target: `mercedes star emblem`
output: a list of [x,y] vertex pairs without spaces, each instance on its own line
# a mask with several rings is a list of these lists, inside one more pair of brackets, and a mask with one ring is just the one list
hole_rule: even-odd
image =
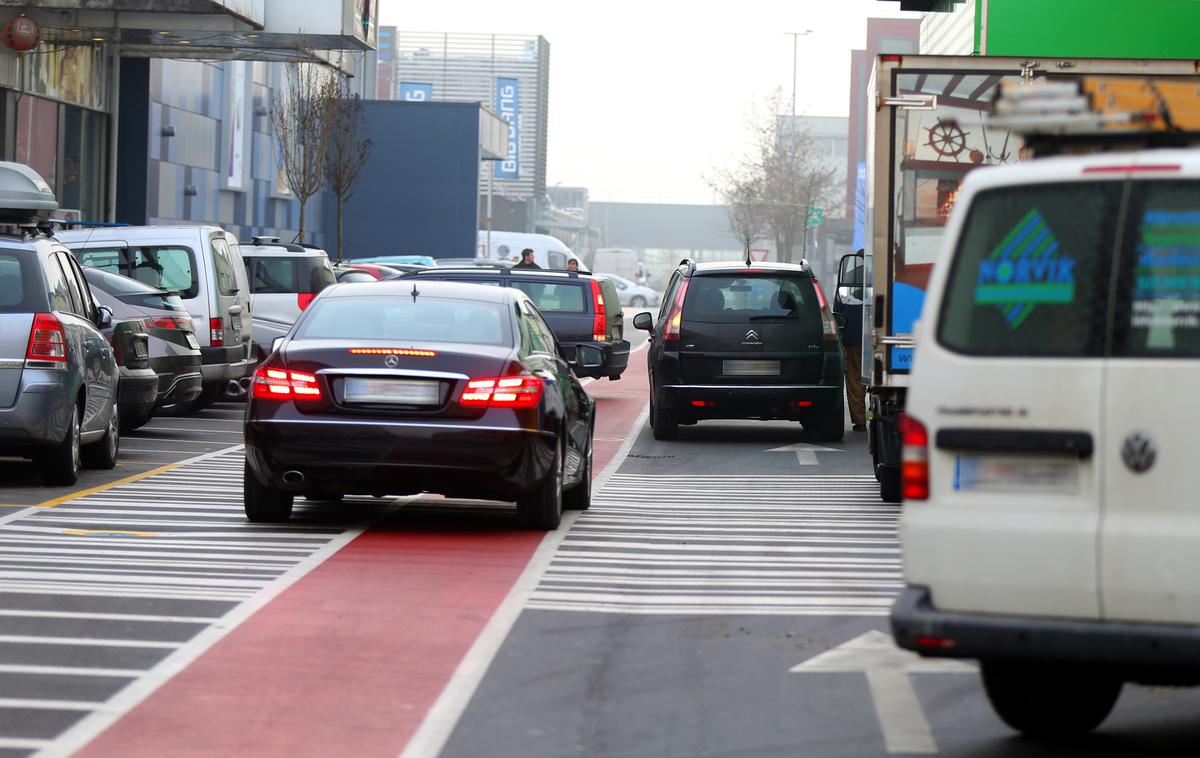
[[1143,473],[1147,471],[1154,465],[1157,453],[1153,442],[1146,436],[1139,433],[1133,433],[1126,438],[1121,449],[1122,458],[1127,467],[1135,473]]
[[392,354],[388,354],[384,360],[385,365],[389,368],[395,368],[399,366],[400,360],[398,355]]

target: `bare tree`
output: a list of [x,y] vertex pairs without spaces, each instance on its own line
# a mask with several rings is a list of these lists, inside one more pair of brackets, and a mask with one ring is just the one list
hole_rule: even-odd
[[343,214],[345,203],[351,196],[368,159],[373,142],[369,139],[360,139],[359,135],[364,120],[363,105],[358,94],[350,92],[345,80],[341,78],[337,86],[338,96],[330,107],[330,127],[326,166],[326,179],[337,205],[337,261],[343,260]]
[[805,131],[799,128],[791,117],[782,115],[783,98],[778,89],[767,101],[765,111],[755,114],[752,125],[754,155],[746,167],[759,181],[767,225],[775,241],[781,261],[789,261],[798,242],[807,248],[808,216],[813,209],[823,209],[832,205],[835,191],[839,186],[836,167],[822,160],[816,153],[813,141]]
[[763,193],[763,183],[760,175],[743,167],[739,170],[720,170],[709,181],[710,186],[720,195],[727,205],[727,220],[729,232],[742,244],[744,255],[749,258],[751,248],[756,241],[767,235],[770,231]]
[[330,103],[336,96],[336,85],[333,74],[318,64],[307,62],[286,64],[284,87],[274,95],[272,106],[272,123],[279,153],[279,162],[287,185],[300,204],[298,239],[303,244],[306,219],[307,200],[319,192],[324,180],[327,147],[330,130]]

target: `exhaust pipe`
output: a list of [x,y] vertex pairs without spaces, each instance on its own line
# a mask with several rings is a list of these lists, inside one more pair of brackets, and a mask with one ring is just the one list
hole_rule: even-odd
[[282,479],[285,484],[292,485],[299,485],[303,483],[306,478],[302,472],[295,470],[291,470],[286,472],[282,475]]
[[226,398],[232,400],[240,400],[245,399],[249,385],[249,381],[245,379],[232,379],[227,382],[224,392]]

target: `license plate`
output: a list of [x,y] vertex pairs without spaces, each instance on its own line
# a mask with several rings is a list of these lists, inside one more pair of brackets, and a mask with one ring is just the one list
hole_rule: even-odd
[[763,376],[778,376],[780,372],[780,361],[776,360],[724,360],[722,371],[724,376],[754,377]]
[[231,328],[236,331],[240,331],[242,328],[242,321],[239,315],[233,315],[230,320],[231,324]]
[[201,348],[194,334],[190,333],[186,333],[186,340],[189,347],[197,350]]
[[991,493],[1015,493],[1078,494],[1080,487],[1079,461],[1075,458],[1042,458],[1016,455],[1006,456],[1001,455],[989,456],[962,455],[957,457],[954,484],[955,490]]
[[418,405],[440,405],[440,383],[436,381],[391,379],[346,378],[344,391],[345,401],[349,403],[372,403]]

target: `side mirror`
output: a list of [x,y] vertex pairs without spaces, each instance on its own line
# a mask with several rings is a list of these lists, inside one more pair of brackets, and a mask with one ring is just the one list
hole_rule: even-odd
[[280,336],[274,338],[272,342],[271,348],[271,352],[277,352],[285,341],[285,337]]
[[574,367],[582,372],[601,368],[604,363],[604,352],[599,348],[592,345],[585,344],[581,344],[576,347],[576,353]]
[[838,277],[836,287],[839,289],[845,287],[863,287],[865,256],[858,254],[846,254],[840,259],[838,269]]
[[635,315],[633,322],[634,327],[641,330],[649,331],[653,331],[654,326],[653,317],[649,312],[643,312]]
[[113,314],[110,308],[106,306],[98,306],[95,322],[96,326],[102,330],[111,328],[113,323]]

